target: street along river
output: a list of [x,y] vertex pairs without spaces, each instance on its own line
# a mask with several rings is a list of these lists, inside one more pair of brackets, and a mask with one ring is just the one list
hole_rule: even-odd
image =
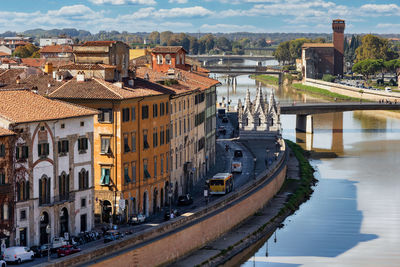
[[[400,262],[400,121],[400,113],[376,111],[357,111],[340,113],[316,115],[314,119],[314,134],[300,134],[295,132],[295,116],[289,115],[281,116],[284,138],[295,141],[311,154],[311,163],[316,171],[315,176],[319,181],[310,200],[303,204],[297,212],[285,220],[283,228],[279,229],[265,242],[259,243],[255,250],[248,252],[251,256],[241,262],[236,262],[231,264],[246,266],[399,266]],[[280,102],[299,102],[307,100],[318,101],[315,97],[300,94],[289,88],[272,89],[269,85],[262,86],[269,96],[273,89]],[[236,91],[230,90],[231,107],[236,106],[238,98],[244,99],[248,87],[254,96],[257,82],[245,76],[238,76]],[[227,85],[224,78],[219,78],[223,85],[218,88],[218,102],[222,102],[222,97],[227,97]]]

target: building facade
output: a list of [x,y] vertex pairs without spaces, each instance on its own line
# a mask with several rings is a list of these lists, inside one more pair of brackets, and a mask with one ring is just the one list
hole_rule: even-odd
[[[2,127],[16,132],[13,155],[14,185],[16,194],[15,199],[15,245],[28,246],[48,243],[53,237],[75,235],[82,231],[90,230],[93,226],[93,159],[92,155],[93,135],[93,117],[97,111],[47,99],[28,90],[9,90],[0,92],[1,97],[4,101],[0,105],[0,123]],[[48,224],[52,230],[49,236],[45,231]],[[20,106],[30,107],[23,111]]]

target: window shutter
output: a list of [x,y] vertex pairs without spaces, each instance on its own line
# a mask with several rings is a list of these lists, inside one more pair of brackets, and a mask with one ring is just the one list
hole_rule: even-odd
[[78,151],[81,151],[83,149],[82,146],[82,138],[81,138],[79,139],[78,140]]
[[104,171],[106,171],[103,167],[101,170],[101,177],[100,184],[103,185],[104,185],[105,175],[106,172]]
[[[42,194],[42,179],[39,179],[39,184],[38,182],[39,186],[39,204],[43,203]],[[20,200],[20,190],[18,190],[18,197]],[[18,185],[19,187],[19,182]]]
[[28,150],[28,146],[23,146],[23,154],[24,158],[28,158],[28,153],[29,155]]
[[89,188],[89,171],[86,171],[84,177],[84,186],[85,188]]
[[68,193],[69,193],[70,189],[69,191],[70,185],[69,180],[70,176],[69,173],[66,177],[65,192]]
[[45,146],[45,155],[49,155],[49,143],[46,143]]
[[38,155],[39,157],[42,156],[42,145],[40,144],[38,144]]
[[30,199],[30,185],[28,180],[25,185],[25,191],[26,189],[25,195],[25,199],[28,200]]
[[62,189],[62,180],[61,176],[57,177],[59,178],[59,195],[61,196],[63,194]]
[[62,146],[61,141],[58,141],[58,153],[61,153],[62,151]]
[[84,138],[84,150],[87,150],[88,148],[88,138]]
[[65,152],[67,152],[68,154],[69,150],[69,141],[67,140],[65,140]]
[[47,192],[46,197],[47,203],[50,203],[50,192],[51,182],[51,178],[48,178],[47,181],[47,185],[46,183],[47,187]]

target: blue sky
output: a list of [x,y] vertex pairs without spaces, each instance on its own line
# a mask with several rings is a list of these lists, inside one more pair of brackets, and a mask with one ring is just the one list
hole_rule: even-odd
[[320,32],[331,33],[330,23],[332,19],[340,18],[345,19],[347,24],[346,33],[400,33],[400,0],[272,0],[123,0],[21,0],[15,1],[1,0],[0,11],[0,33],[8,30],[20,32],[25,30],[37,28],[49,29],[58,28],[74,28],[88,30],[95,34],[100,30],[112,30],[134,32],[145,32],[170,30],[176,32],[235,32],[239,31],[258,32]]

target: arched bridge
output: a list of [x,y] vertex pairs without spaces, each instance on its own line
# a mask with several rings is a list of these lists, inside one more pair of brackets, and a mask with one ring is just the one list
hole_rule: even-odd
[[400,104],[391,103],[393,104],[383,103],[375,103],[341,102],[336,102],[332,103],[330,102],[328,103],[309,103],[293,104],[281,105],[281,114],[296,114],[296,130],[308,133],[313,133],[313,119],[312,114],[330,113],[360,110],[400,110]]

